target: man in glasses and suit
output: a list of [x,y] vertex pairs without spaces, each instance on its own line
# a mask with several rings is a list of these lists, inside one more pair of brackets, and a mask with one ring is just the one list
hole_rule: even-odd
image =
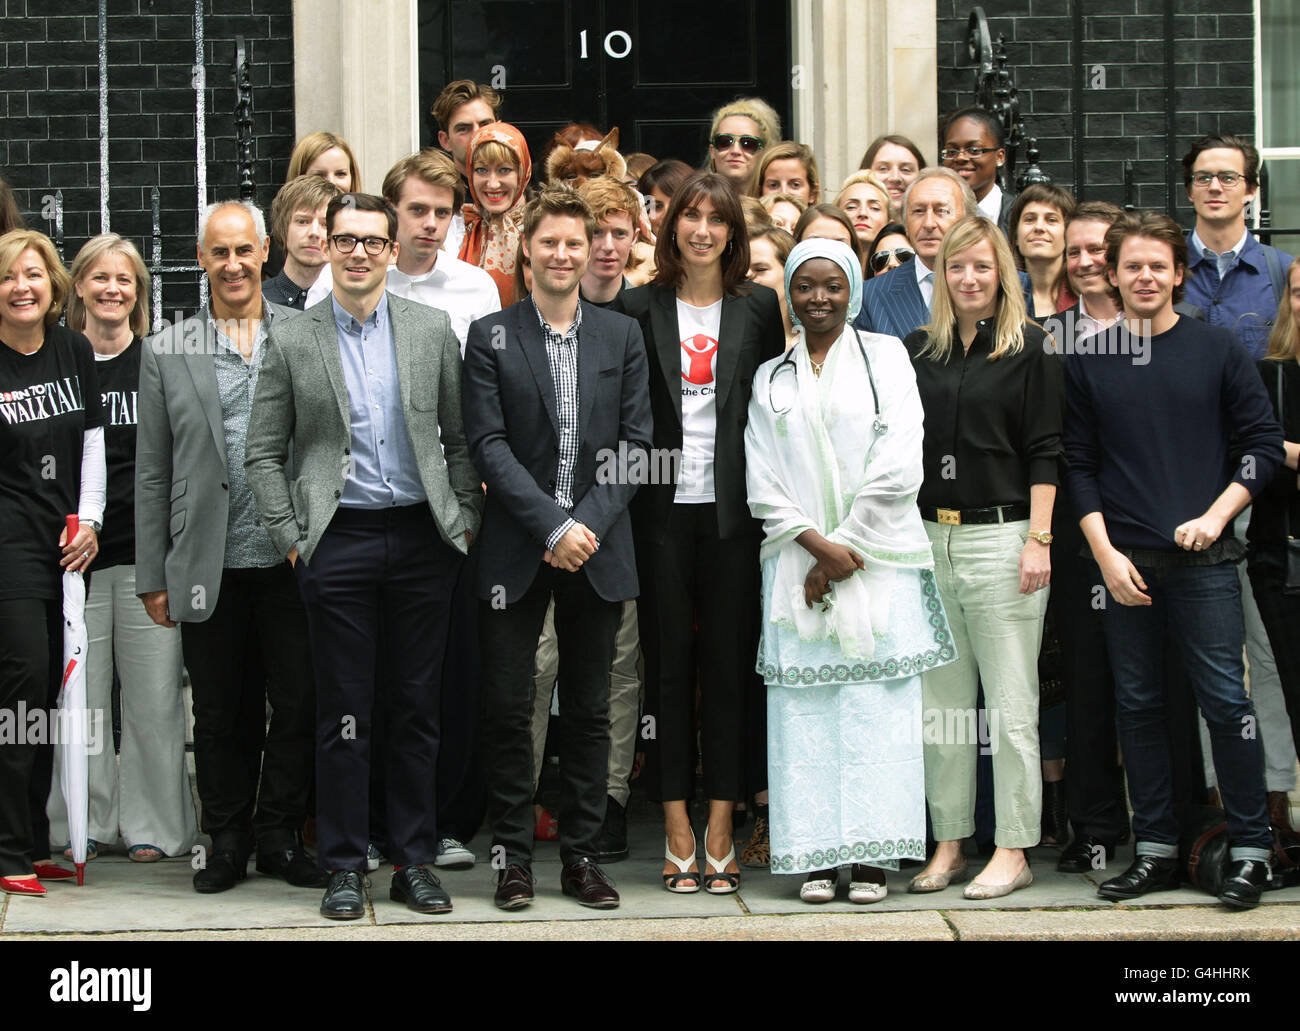
[[[272,540],[293,565],[306,610],[317,669],[318,864],[331,873],[320,911],[328,918],[355,919],[365,914],[362,881],[369,837],[369,764],[386,763],[387,849],[395,868],[389,897],[420,913],[448,912],[452,902],[428,867],[436,861],[439,838],[434,786],[438,761],[441,675],[454,586],[483,505],[479,478],[470,461],[460,410],[459,344],[445,312],[389,294],[385,290],[388,262],[397,252],[397,214],[383,197],[346,193],[327,208],[328,247],[333,277],[332,294],[270,340],[246,454],[248,474]],[[393,713],[384,755],[371,754],[371,716],[377,707]],[[288,476],[290,440],[295,480]]]

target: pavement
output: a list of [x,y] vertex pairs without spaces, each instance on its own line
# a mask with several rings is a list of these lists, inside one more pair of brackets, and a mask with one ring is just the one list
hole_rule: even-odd
[[191,889],[192,868],[188,857],[140,865],[113,851],[89,863],[84,887],[51,882],[43,900],[0,895],[0,942],[40,939],[94,940],[681,940],[1157,940],[1300,939],[1300,887],[1267,892],[1259,908],[1239,913],[1188,887],[1118,906],[1096,896],[1096,884],[1128,866],[1132,848],[1122,849],[1107,869],[1076,876],[1056,872],[1057,850],[1038,848],[1030,854],[1034,884],[1003,899],[986,902],[964,900],[960,885],[936,894],[908,895],[905,886],[917,867],[888,875],[888,897],[866,907],[844,901],[847,874],[842,874],[838,901],[816,907],[798,898],[802,876],[776,876],[765,870],[743,870],[740,892],[727,896],[669,894],[661,885],[663,831],[655,806],[634,796],[629,809],[630,859],[605,867],[623,896],[615,910],[590,910],[561,895],[558,845],[539,842],[534,858],[538,899],[526,909],[505,914],[491,904],[496,875],[487,862],[486,831],[471,842],[481,861],[470,871],[438,871],[455,904],[450,915],[420,916],[388,898],[391,866],[372,874],[366,916],[359,921],[336,923],[319,917],[320,890],[295,888],[255,872],[250,860],[248,879],[228,893],[201,896]]

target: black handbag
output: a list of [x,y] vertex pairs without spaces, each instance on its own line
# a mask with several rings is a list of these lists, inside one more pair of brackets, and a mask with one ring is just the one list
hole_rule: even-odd
[[[1283,595],[1300,595],[1300,542],[1290,532],[1290,499],[1284,503],[1285,563],[1285,573],[1282,588]],[[1283,434],[1285,439],[1285,426],[1283,404],[1284,387],[1282,361],[1277,363],[1277,402],[1278,418],[1283,427]]]

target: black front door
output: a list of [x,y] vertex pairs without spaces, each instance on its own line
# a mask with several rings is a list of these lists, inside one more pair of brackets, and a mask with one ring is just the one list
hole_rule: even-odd
[[741,95],[763,96],[778,112],[789,136],[791,76],[789,6],[752,0],[657,0],[653,2],[601,0],[421,0],[419,52],[422,147],[436,144],[437,127],[430,109],[443,84],[463,77],[490,84],[503,93],[502,117],[524,131],[535,159],[556,130],[571,122],[590,122],[603,131],[618,126],[622,153],[646,152],[658,158],[677,157],[695,166],[703,162],[712,110]]

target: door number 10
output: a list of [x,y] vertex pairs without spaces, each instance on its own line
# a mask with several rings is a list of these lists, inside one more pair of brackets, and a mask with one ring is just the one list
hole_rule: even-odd
[[[630,54],[632,47],[632,42],[629,34],[622,30],[615,30],[606,34],[603,43],[605,53],[610,57],[616,59],[626,58]],[[580,59],[588,59],[588,30],[580,30]],[[615,49],[616,45],[619,49]]]

